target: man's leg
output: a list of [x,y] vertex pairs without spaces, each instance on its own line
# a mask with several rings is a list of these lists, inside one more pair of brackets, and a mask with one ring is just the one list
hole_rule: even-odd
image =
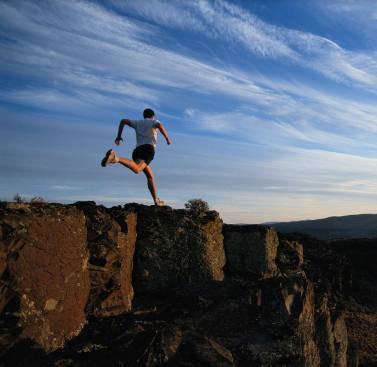
[[147,166],[147,164],[142,160],[136,160],[136,162],[127,158],[119,157],[119,161],[118,162],[130,169],[135,173],[137,174],[144,170]]
[[102,166],[105,167],[109,164],[121,163],[123,165],[131,170],[135,173],[137,174],[144,170],[144,168],[148,165],[142,160],[136,160],[136,162],[132,160],[126,158],[120,157],[117,156],[114,150],[110,149],[106,154],[101,163]]
[[165,204],[161,199],[157,197],[156,187],[154,179],[154,175],[152,169],[148,166],[146,166],[143,171],[145,174],[147,178],[148,187],[154,201],[155,205],[160,206],[164,206]]
[[147,178],[148,188],[154,201],[155,205],[160,206],[165,205],[164,202],[157,197],[155,181],[154,180],[154,175],[152,169],[146,164],[144,160],[138,160],[134,161],[126,158],[116,156],[115,152],[113,150],[109,150],[106,154],[105,158],[102,161],[101,165],[104,167],[108,164],[120,163],[126,167],[130,169],[135,173],[144,172]]
[[146,176],[148,185],[148,188],[155,203],[157,205],[158,200],[156,191],[156,187],[154,179],[154,174],[152,170],[149,166],[146,166],[143,171]]

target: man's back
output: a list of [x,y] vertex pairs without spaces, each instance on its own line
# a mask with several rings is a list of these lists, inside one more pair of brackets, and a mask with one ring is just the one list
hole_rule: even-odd
[[129,126],[135,129],[137,142],[136,146],[144,145],[145,144],[149,144],[156,147],[157,141],[157,128],[158,120],[150,119],[151,118],[146,118],[142,120],[129,120]]

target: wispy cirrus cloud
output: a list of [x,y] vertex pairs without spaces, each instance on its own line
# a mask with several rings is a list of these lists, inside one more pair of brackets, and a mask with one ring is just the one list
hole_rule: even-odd
[[327,91],[296,82],[289,82],[281,79],[256,77],[254,82],[258,84],[268,92],[272,101],[267,108],[261,112],[260,107],[254,104],[242,105],[232,111],[220,112],[208,112],[190,108],[184,115],[186,119],[195,119],[197,128],[231,136],[235,138],[257,142],[266,145],[302,146],[302,142],[308,147],[315,147],[333,151],[338,151],[364,155],[377,154],[376,138],[377,134],[377,108],[374,103],[370,103],[332,94]]
[[127,12],[131,11],[158,24],[171,28],[178,28],[202,33],[207,37],[221,39],[225,42],[231,42],[236,41],[251,51],[264,56],[273,57],[286,56],[294,57],[295,52],[283,42],[279,38],[279,28],[266,24],[255,16],[238,7],[227,2],[219,1],[200,1],[196,0],[183,3],[176,0],[170,1],[158,0],[154,0],[150,2],[144,1],[139,2],[135,0],[125,3],[118,0],[112,0],[112,3]]
[[[356,145],[355,139],[349,138],[346,128],[373,133],[377,132],[376,116],[377,110],[373,104],[363,103],[332,95],[304,84],[245,72],[234,67],[223,68],[170,50],[152,45],[150,38],[155,26],[147,25],[114,13],[100,6],[86,2],[60,3],[58,10],[51,6],[43,7],[28,3],[16,9],[3,3],[4,17],[11,15],[22,22],[13,25],[16,43],[10,44],[4,42],[0,45],[8,52],[3,60],[8,60],[11,68],[35,75],[48,85],[44,88],[29,88],[1,93],[4,100],[50,109],[86,110],[100,106],[110,108],[123,103],[122,98],[128,98],[128,106],[134,101],[157,104],[164,98],[169,98],[177,89],[181,91],[191,90],[210,97],[223,94],[241,104],[247,104],[247,110],[238,107],[230,111],[193,116],[208,130],[244,135],[244,130],[256,140],[264,137],[271,128],[275,130],[269,142],[290,144],[295,141],[302,141],[333,148],[342,143],[342,149],[350,149]],[[200,22],[181,25],[202,31],[204,22],[216,22],[218,28],[232,33],[228,37],[240,37],[253,43],[243,33],[261,32],[277,42],[288,44],[300,43],[302,48],[310,49],[315,36],[268,25],[237,6],[224,2],[193,2],[188,5],[192,19],[201,15]],[[155,1],[153,10],[142,1],[137,8],[144,16],[164,17],[164,23],[175,25],[184,14],[180,3]],[[26,28],[37,36],[36,41],[25,34]],[[253,50],[265,56],[274,56],[267,51]],[[237,26],[231,22],[243,24],[243,32],[238,32]],[[339,48],[336,44],[321,38],[321,42]],[[52,42],[52,38],[60,38],[60,43]],[[355,135],[364,139],[364,132]],[[103,29],[97,25],[103,23],[107,26]],[[266,42],[259,35],[260,44]],[[61,14],[68,16],[64,22]],[[280,48],[271,47],[271,52]],[[75,13],[72,19],[67,15]],[[21,60],[19,54],[26,54]],[[125,7],[132,7],[132,2]]]
[[[162,97],[170,93],[164,88],[194,90],[200,94],[222,94],[258,107],[268,106],[268,116],[284,118],[279,125],[294,132],[284,117],[303,115],[306,120],[317,119],[322,123],[333,120],[349,124],[357,120],[358,128],[375,129],[375,109],[370,105],[340,99],[291,82],[276,84],[276,79],[258,80],[258,75],[246,74],[234,68],[222,68],[150,44],[152,33],[157,31],[157,26],[152,26],[114,13],[100,6],[88,2],[60,3],[57,8],[47,1],[46,6],[26,2],[17,8],[7,4],[1,4],[4,24],[13,29],[16,43],[12,44],[5,42],[1,45],[5,52],[1,62],[16,71],[22,70],[53,84],[50,90],[37,90],[29,89],[7,92],[5,98],[15,101],[25,102],[29,99],[30,104],[43,106],[47,100],[49,105],[66,106],[72,99],[72,107],[81,103],[84,109],[87,95],[94,103],[116,101],[123,97],[157,104]],[[327,48],[336,50],[335,58],[331,52],[326,57],[334,64],[340,65],[345,51],[333,42],[321,37],[267,24],[252,14],[237,6],[224,1],[211,2],[205,1],[193,1],[184,6],[179,2],[155,1],[151,6],[147,2],[121,3],[126,10],[130,8],[144,16],[167,25],[191,28],[202,32],[211,28],[217,38],[226,33],[225,40],[238,40],[243,46],[252,45],[252,51],[266,57],[286,57],[294,59],[301,56],[300,52],[326,52]],[[355,78],[369,77],[364,72],[350,67],[349,72],[355,74]],[[303,58],[302,62],[311,63],[310,59]],[[331,67],[325,68],[327,73],[331,73]],[[319,57],[318,63],[324,62],[324,58]],[[52,42],[59,37],[60,43]],[[72,98],[69,93],[77,95]],[[26,55],[19,59],[20,54]]]
[[368,29],[377,27],[374,20],[377,20],[377,9],[374,0],[365,0],[361,1],[349,0],[336,0],[329,2],[324,2],[320,0],[316,0],[315,2],[318,8],[322,9],[326,12],[332,17],[336,14],[340,14],[343,18],[346,17],[347,22],[350,22],[349,25],[354,25],[358,23],[363,23]]
[[[0,46],[4,56],[1,60],[2,68],[11,72],[22,73],[38,78],[56,89],[65,89],[69,88],[74,91],[78,88],[111,93],[130,97],[155,104],[165,92],[161,88],[195,89],[197,93],[205,94],[214,93],[223,93],[234,98],[254,99],[267,104],[270,95],[250,80],[239,76],[229,71],[175,52],[151,45],[149,41],[150,33],[149,28],[127,19],[111,12],[102,7],[85,2],[60,3],[57,9],[51,3],[47,2],[47,6],[26,3],[18,8],[3,3],[0,17],[4,22],[2,28],[4,34],[8,26],[12,28],[11,42],[3,41]],[[92,23],[107,24],[107,28],[103,29]],[[62,15],[75,13],[74,17],[66,17],[64,23]],[[27,91],[20,91],[23,96],[27,96]],[[9,24],[9,18],[17,20]]]
[[[221,113],[207,113],[196,110],[195,119],[198,128],[244,141],[248,141],[265,146],[297,146],[316,147],[326,150],[352,152],[357,151],[360,146],[360,137],[349,137],[345,132],[341,130],[337,132],[322,128],[321,125],[322,121],[317,121],[313,123],[304,119],[298,120],[292,115],[284,118],[280,118],[272,116],[263,119],[254,115],[246,110]],[[365,132],[363,147],[372,149],[376,153],[377,148],[369,132]]]
[[[182,28],[202,33],[206,36],[236,43],[250,52],[262,57],[282,59],[302,67],[311,69],[339,82],[350,83],[356,83],[374,90],[377,80],[377,65],[375,52],[356,52],[345,49],[335,42],[325,37],[306,32],[274,25],[266,22],[239,6],[223,0],[214,1],[196,0],[185,3],[177,1],[154,0],[151,7],[149,2],[141,1],[132,1],[126,4],[117,0],[112,1],[126,11],[131,11],[157,23],[169,27]],[[190,14],[191,21],[180,21]]]
[[[243,73],[233,67],[223,68],[151,44],[151,35],[157,26],[146,25],[119,15],[97,5],[85,2],[60,3],[57,10],[50,4],[46,7],[28,3],[18,9],[2,3],[4,21],[10,17],[20,20],[13,23],[15,44],[4,42],[0,44],[5,56],[1,61],[4,67],[17,72],[29,73],[53,84],[53,89],[68,88],[74,91],[78,88],[97,91],[139,100],[147,104],[155,104],[173,93],[172,89],[193,90],[199,94],[221,94],[259,106],[269,106],[270,111],[275,108],[281,116],[289,108],[298,108],[296,97],[289,96],[271,83],[267,85],[260,82],[257,75]],[[176,25],[189,11],[192,19],[202,19],[197,23],[189,21],[180,25],[203,32],[203,23],[217,32],[230,32],[226,38],[240,42],[245,46],[257,47],[275,42],[266,48],[250,50],[265,57],[287,57],[301,63],[320,63],[323,72],[332,74],[336,78],[341,74],[332,67],[345,66],[352,78],[363,79],[367,83],[373,79],[368,70],[374,68],[373,64],[360,70],[349,64],[342,64],[346,57],[346,52],[329,40],[317,36],[270,25],[235,5],[224,2],[192,1],[185,7],[179,2],[155,1],[153,7],[143,2],[120,3],[127,9],[133,7],[144,16],[162,20],[164,24]],[[73,18],[67,16],[63,23],[61,14],[75,14]],[[280,46],[290,51],[279,52]],[[26,96],[28,90],[17,92]],[[328,52],[328,48],[335,50],[335,54]],[[106,24],[105,28],[99,27],[98,24]],[[60,43],[51,42],[58,38]],[[315,53],[324,54],[318,58]],[[305,58],[308,53],[314,55]],[[19,54],[25,55],[21,60]],[[327,59],[332,65],[327,65]]]

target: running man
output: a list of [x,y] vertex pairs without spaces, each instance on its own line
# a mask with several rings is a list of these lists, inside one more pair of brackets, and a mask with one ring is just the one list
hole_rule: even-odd
[[120,163],[137,174],[143,171],[146,176],[149,190],[156,206],[161,206],[165,205],[163,201],[158,198],[156,190],[156,186],[153,172],[149,165],[154,158],[157,141],[157,130],[159,130],[166,140],[166,144],[170,145],[171,143],[166,130],[161,122],[155,119],[155,114],[152,109],[146,108],[143,113],[144,120],[138,120],[122,119],[119,124],[118,133],[114,143],[118,146],[122,140],[122,132],[125,125],[135,129],[137,145],[132,154],[132,160],[122,157],[118,157],[115,151],[111,149],[107,152],[101,162],[102,168],[110,164]]

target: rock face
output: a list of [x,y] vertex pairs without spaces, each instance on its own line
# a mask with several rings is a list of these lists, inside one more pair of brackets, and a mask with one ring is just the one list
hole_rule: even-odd
[[[347,359],[348,337],[343,315],[334,303],[330,306],[327,300],[327,293],[320,289],[316,290],[313,284],[307,277],[303,270],[304,262],[303,246],[298,242],[279,237],[273,228],[262,226],[252,226],[224,225],[224,231],[225,245],[227,257],[227,268],[230,274],[247,279],[259,279],[254,288],[254,292],[257,296],[256,303],[269,313],[275,315],[279,321],[298,325],[293,331],[298,341],[292,340],[292,345],[297,345],[289,350],[291,355],[301,355],[301,362],[305,367],[328,366],[347,366]],[[278,361],[271,361],[271,354],[265,357],[261,350],[259,358],[263,363],[274,365]],[[259,348],[254,348],[255,352]]]
[[86,246],[86,237],[85,216],[75,208],[69,208],[58,205],[49,207],[25,205],[9,204],[1,207],[0,212],[0,246],[2,255],[1,276],[1,304],[0,313],[3,317],[1,334],[3,343],[10,344],[19,338],[28,338],[43,346],[48,352],[63,346],[65,341],[79,334],[86,321],[85,309],[89,292],[88,252]]
[[298,272],[302,268],[304,261],[303,249],[303,245],[296,241],[290,241],[283,239],[279,241],[279,244],[277,254],[277,264],[280,270],[284,273]]
[[246,225],[224,225],[225,247],[228,272],[233,275],[238,275],[242,277],[267,278],[277,273],[276,259],[278,244],[278,239],[276,231],[271,228],[266,226]]
[[316,329],[315,298],[314,287],[312,283],[308,282],[306,287],[305,292],[303,299],[301,311],[298,317],[298,333],[302,346],[303,362],[304,367],[326,366],[323,364],[321,364],[320,355],[320,349],[317,344],[316,335],[317,327]]
[[132,301],[134,294],[132,284],[133,256],[134,255],[136,236],[136,214],[130,211],[118,210],[115,208],[109,210],[102,206],[97,207],[94,202],[79,202],[74,205],[83,211],[86,217],[87,235],[88,236],[87,245],[89,252],[89,269],[91,289],[89,299],[87,306],[87,313],[98,317],[118,315],[131,310],[132,306]]
[[223,224],[217,212],[207,212],[202,215],[195,215],[187,210],[174,210],[170,208],[149,207],[138,205],[130,205],[125,208],[136,210],[138,218],[134,279],[138,292],[156,293],[184,285],[198,283],[209,280],[221,281],[224,277],[223,268],[225,264],[225,256],[223,244],[222,226]]
[[329,284],[318,280],[323,268],[321,262],[314,263],[315,256],[307,261],[300,240],[280,237],[272,227],[224,225],[217,212],[195,212],[164,207],[150,207],[134,204],[109,209],[91,202],[79,202],[70,206],[54,205],[18,205],[0,204],[0,269],[1,273],[0,314],[0,341],[7,350],[0,366],[141,366],[222,366],[357,367],[357,356],[349,346],[345,314],[338,306],[332,291],[344,288],[341,272],[329,278]]
[[[364,293],[369,295],[366,301],[368,306],[372,306],[376,298],[371,281],[375,275],[373,271],[374,267],[375,242],[371,243],[371,247],[367,246],[372,253],[367,253],[362,245],[363,239],[357,243],[353,242],[349,248],[350,241],[323,242],[307,236],[298,234],[288,235],[288,240],[295,242],[300,241],[303,245],[305,252],[304,270],[315,286],[315,336],[319,348],[321,365],[355,367],[359,365],[359,357],[367,345],[374,346],[368,350],[369,356],[360,360],[362,366],[377,362],[373,352],[376,339],[375,322],[365,325],[363,319],[363,308],[358,287],[354,288],[355,283],[360,281],[363,285],[368,284],[368,291]],[[357,269],[363,269],[364,276],[354,271],[355,264]],[[352,248],[352,252],[348,256],[347,251]],[[285,234],[283,240],[287,239]]]

